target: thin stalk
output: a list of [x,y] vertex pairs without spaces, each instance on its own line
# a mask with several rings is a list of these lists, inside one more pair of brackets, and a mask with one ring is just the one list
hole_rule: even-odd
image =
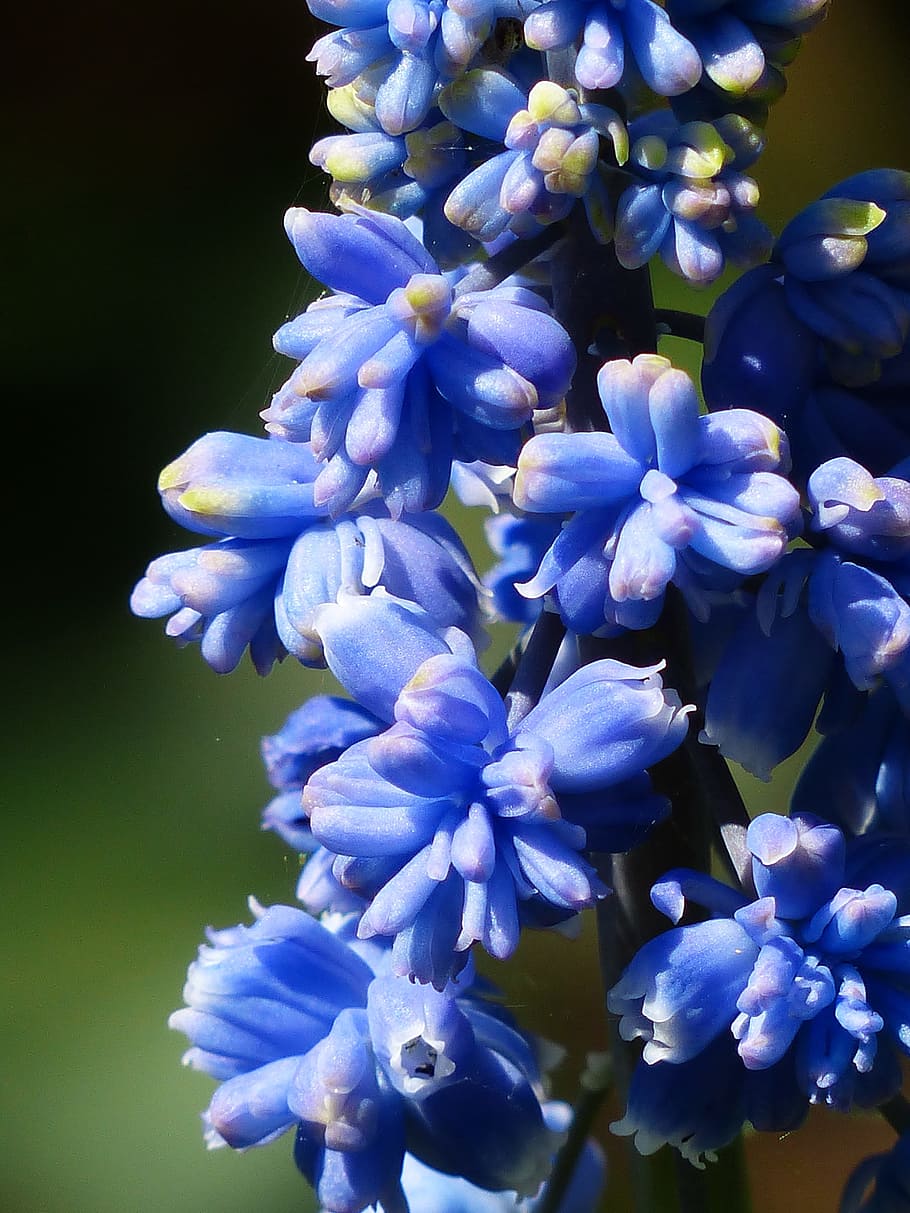
[[457,298],[469,292],[491,289],[529,264],[548,250],[562,238],[564,231],[562,224],[553,224],[546,227],[537,235],[528,239],[519,239],[472,269],[454,288],[454,294]]
[[542,611],[533,628],[527,642],[506,699],[507,718],[510,732],[538,702],[551,672],[553,664],[565,634],[565,627],[560,617],[552,612]]
[[557,1155],[550,1178],[542,1195],[535,1204],[535,1213],[557,1213],[569,1187],[577,1164],[612,1082],[612,1068],[602,1054],[589,1059],[589,1064],[582,1078],[582,1091],[576,1103],[567,1139]]
[[655,319],[659,330],[664,330],[671,335],[701,344],[704,344],[705,328],[705,316],[671,308],[660,308],[655,310]]

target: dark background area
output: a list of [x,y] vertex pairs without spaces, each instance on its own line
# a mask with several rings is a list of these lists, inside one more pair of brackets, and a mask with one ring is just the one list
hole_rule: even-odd
[[[136,7],[91,0],[79,6],[19,8],[8,29],[3,126],[7,307],[2,329],[8,501],[6,592],[5,844],[0,850],[6,900],[3,1110],[5,1162],[0,1180],[3,1213],[241,1213],[308,1208],[284,1143],[243,1157],[203,1153],[196,1117],[212,1084],[177,1067],[182,1040],[163,1029],[204,925],[245,919],[247,891],[266,901],[290,898],[296,863],[257,829],[257,813],[268,794],[256,757],[257,739],[325,680],[288,666],[263,683],[246,669],[219,680],[191,650],[178,654],[155,623],[130,619],[125,599],[149,558],[192,542],[163,518],[154,488],[157,470],[209,428],[258,429],[258,413],[287,369],[269,348],[272,331],[305,303],[307,287],[282,232],[281,215],[290,204],[324,205],[325,186],[306,154],[326,115],[306,54],[318,31],[301,0],[252,5],[190,1]],[[842,176],[881,164],[910,169],[905,0],[833,0],[831,18],[809,37],[769,129],[769,150],[756,169],[772,227]],[[524,1022],[573,1046],[565,1070],[569,1087],[583,1049],[602,1045],[592,943],[543,938],[525,950],[527,965],[510,970],[509,995]],[[790,1209],[827,1213],[848,1168],[882,1136],[876,1120],[820,1120],[824,1141],[763,1139],[751,1156],[761,1186],[755,1213]]]

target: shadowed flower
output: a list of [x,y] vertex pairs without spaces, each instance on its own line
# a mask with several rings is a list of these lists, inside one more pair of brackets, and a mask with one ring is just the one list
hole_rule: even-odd
[[[608,997],[609,1008],[619,1015],[622,1038],[645,1040],[642,1067],[691,1065],[692,1075],[705,1070],[694,1062],[724,1037],[735,1042],[740,1066],[751,1072],[770,1071],[792,1055],[797,1084],[805,1099],[848,1111],[853,1105],[874,1106],[890,1097],[901,1081],[895,1049],[905,1049],[910,995],[906,980],[906,957],[910,939],[910,871],[907,841],[875,835],[847,843],[838,828],[806,814],[788,818],[767,814],[754,819],[747,834],[755,893],[747,894],[686,868],[671,872],[651,890],[653,903],[675,923],[681,919],[687,900],[705,907],[714,917],[658,935],[640,950]],[[695,1152],[714,1148],[732,1138],[726,1112],[719,1140],[704,1140]],[[647,1115],[640,1109],[627,1129],[648,1132]],[[743,1091],[726,1062],[721,1068],[735,1091]],[[677,1115],[654,1108],[657,1119]],[[644,1072],[641,1081],[647,1088],[652,1082]]]

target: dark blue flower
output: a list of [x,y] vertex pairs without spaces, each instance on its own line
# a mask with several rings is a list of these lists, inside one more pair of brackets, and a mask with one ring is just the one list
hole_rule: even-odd
[[186,1034],[192,1044],[183,1061],[221,1081],[205,1115],[208,1145],[243,1149],[266,1143],[296,1127],[295,1158],[328,1213],[358,1213],[380,1200],[387,1213],[406,1213],[400,1177],[406,1149],[434,1167],[462,1175],[480,1187],[535,1193],[547,1170],[554,1143],[535,1093],[540,1078],[530,1045],[500,1016],[492,1016],[464,990],[437,991],[375,972],[344,940],[299,910],[278,906],[263,910],[254,906],[257,922],[212,933],[189,970],[184,996],[188,1005],[171,1016],[170,1025]]
[[339,293],[319,301],[277,333],[276,348],[302,361],[264,414],[268,429],[294,442],[309,441],[321,465],[315,484],[315,500],[336,514],[350,506],[374,470],[392,516],[437,506],[448,488],[452,459],[500,464],[514,462],[520,430],[536,409],[557,405],[569,385],[575,364],[573,344],[537,294],[520,286],[504,285],[488,291],[453,295],[455,279],[442,274],[426,250],[398,219],[358,208],[355,214],[330,215],[292,209],[285,222],[301,261],[314,277]]
[[[696,48],[704,66],[701,85],[711,89],[717,98],[717,103],[728,108],[744,99],[752,103],[783,91],[781,69],[791,61],[799,45],[799,36],[823,17],[829,0],[678,0],[667,0],[667,11],[674,24]],[[690,116],[708,116],[701,112]]]
[[688,376],[657,355],[640,355],[633,361],[608,361],[598,376],[599,392],[613,433],[552,433],[534,436],[521,451],[514,493],[515,504],[525,510],[554,514],[576,511],[543,559],[537,574],[519,590],[532,598],[552,590],[568,627],[583,634],[609,625],[636,628],[652,626],[661,612],[665,589],[672,580],[683,591],[696,614],[704,617],[709,604],[705,590],[732,588],[745,576],[766,570],[777,561],[800,526],[798,493],[776,469],[787,469],[786,446],[777,427],[760,414],[739,410],[700,417],[696,391]]
[[786,429],[792,440],[794,463],[800,482],[822,461],[841,455],[851,456],[879,475],[910,452],[905,402],[910,324],[910,243],[907,220],[910,209],[910,174],[879,169],[847,179],[799,214],[784,230],[773,251],[772,264],[750,271],[718,299],[707,320],[702,381],[708,407],[722,410],[733,400],[758,406]]
[[[581,852],[586,845],[618,851],[662,815],[662,801],[652,793],[644,769],[677,747],[686,730],[686,716],[674,694],[665,692],[656,669],[639,669],[608,660],[583,667],[552,690],[516,725],[508,726],[503,701],[479,670],[466,638],[450,632],[444,640],[425,616],[386,599],[348,599],[320,613],[319,626],[331,671],[369,710],[396,723],[381,735],[350,747],[338,761],[315,772],[303,792],[314,837],[339,856],[334,871],[342,884],[372,899],[359,925],[360,936],[392,936],[394,971],[441,986],[462,968],[475,941],[497,958],[508,958],[518,944],[522,902],[540,904],[564,918],[591,904],[607,891]],[[389,656],[366,666],[361,658],[366,648]]]
[[910,832],[910,723],[890,687],[883,685],[868,697],[857,715],[851,716],[847,725],[821,740],[803,770],[793,794],[791,812],[810,812],[816,806],[824,805],[826,817],[849,834],[855,835],[875,831],[903,834]]
[[910,585],[907,546],[910,541],[910,484],[899,475],[875,478],[851,460],[837,459],[818,467],[809,480],[808,493],[814,512],[811,523],[816,547],[788,553],[758,591],[755,612],[748,612],[729,642],[712,678],[706,705],[706,739],[764,779],[781,759],[796,751],[807,735],[822,697],[834,702],[823,714],[822,732],[836,728],[837,700],[843,700],[845,675],[857,692],[870,690],[884,678],[906,707],[910,682]]
[[837,1213],[905,1213],[910,1207],[910,1134],[904,1133],[895,1143],[890,1151],[864,1159],[848,1178]]
[[159,486],[167,513],[190,530],[224,538],[200,548],[165,555],[153,561],[132,594],[131,605],[135,614],[149,618],[170,617],[166,630],[181,643],[198,640],[205,660],[220,674],[234,669],[248,646],[257,671],[264,674],[289,652],[306,665],[323,665],[320,643],[312,628],[313,612],[344,588],[362,593],[380,583],[399,596],[421,602],[445,626],[453,624],[475,631],[479,624],[478,583],[466,551],[448,522],[433,513],[393,519],[381,503],[370,500],[353,513],[330,519],[313,498],[319,468],[308,446],[229,433],[207,434],[162,472]]
[[[769,1071],[791,1056],[802,1097],[847,1111],[852,1105],[871,1106],[890,1098],[900,1081],[896,1050],[906,1048],[910,987],[907,980],[910,921],[903,916],[910,905],[909,844],[874,835],[850,844],[836,827],[808,815],[789,818],[766,814],[754,819],[747,834],[755,892],[751,896],[723,885],[704,874],[683,869],[670,873],[651,890],[655,906],[678,923],[688,900],[704,906],[714,915],[709,920],[674,929],[644,944],[608,997],[610,1009],[621,1015],[620,1032],[625,1039],[644,1038],[643,1064],[685,1065],[705,1054],[722,1036],[735,1041],[740,1064],[751,1072]],[[699,1151],[709,1148],[724,1141],[700,1144]]]

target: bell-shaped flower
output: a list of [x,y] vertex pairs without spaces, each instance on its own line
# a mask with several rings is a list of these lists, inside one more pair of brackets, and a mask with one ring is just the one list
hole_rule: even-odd
[[758,157],[764,144],[760,131],[746,120],[732,113],[714,122],[679,122],[670,111],[657,111],[633,122],[628,130],[632,144],[626,169],[637,180],[622,193],[617,206],[615,240],[617,259],[627,270],[644,266],[657,254],[672,271],[696,283],[714,282],[728,263],[742,267],[765,260],[773,242],[769,231],[754,214],[760,196],[755,181],[741,172]]
[[824,737],[803,769],[793,795],[791,806],[793,812],[811,812],[815,806],[825,805],[826,817],[851,836],[876,831],[907,834],[910,829],[910,724],[892,690],[884,684],[866,698],[857,719],[852,718],[848,727]]
[[799,44],[799,35],[810,28],[824,16],[829,0],[778,0],[774,4],[764,0],[712,0],[707,4],[702,0],[668,0],[667,11],[673,23],[696,48],[704,66],[703,84],[709,83],[725,102],[760,95],[768,88],[768,75],[790,62]]
[[574,93],[549,80],[538,81],[527,93],[503,70],[480,67],[457,80],[441,92],[438,105],[456,127],[505,145],[505,151],[485,159],[453,188],[445,204],[445,215],[453,223],[485,243],[495,240],[508,230],[525,235],[565,217],[581,198],[593,233],[603,243],[612,235],[612,208],[602,173],[601,138],[611,145],[612,154],[606,163],[623,164],[628,154],[628,136],[619,115],[605,106],[577,101]]
[[[537,1213],[544,1199],[545,1187],[536,1194],[516,1201],[513,1193],[489,1191],[470,1182],[461,1176],[438,1171],[420,1162],[412,1155],[407,1154],[402,1171],[402,1187],[412,1210],[443,1210],[447,1213]],[[588,1139],[575,1167],[572,1178],[555,1213],[596,1213],[604,1186],[605,1159],[594,1139]],[[544,1117],[549,1128],[558,1133],[565,1131],[572,1114],[566,1104],[551,1102],[544,1105]],[[381,1213],[388,1213],[381,1205]]]
[[447,490],[453,458],[499,465],[514,462],[520,428],[538,408],[549,408],[561,401],[574,372],[575,356],[571,341],[538,295],[523,287],[504,284],[488,291],[453,294],[456,277],[443,275],[426,250],[399,220],[358,208],[352,215],[314,214],[300,208],[289,212],[285,223],[301,262],[314,277],[339,293],[316,303],[277,332],[276,349],[302,361],[263,415],[270,431],[294,442],[308,441],[321,465],[314,489],[316,503],[336,515],[351,505],[374,471],[392,516],[437,506]]
[[306,665],[323,665],[321,646],[312,626],[315,612],[342,589],[363,593],[379,585],[428,609],[441,626],[455,624],[472,632],[478,625],[478,583],[467,554],[454,531],[443,518],[430,514],[392,519],[380,502],[368,501],[355,512],[332,519],[313,501],[318,468],[308,446],[227,433],[205,435],[161,474],[160,489],[166,511],[189,529],[224,538],[200,548],[165,555],[152,562],[132,594],[131,605],[135,614],[149,618],[170,616],[166,631],[182,644],[199,639],[204,659],[220,674],[234,669],[248,646],[256,669],[264,674],[289,652]]
[[313,15],[329,24],[341,27],[318,39],[308,56],[331,90],[354,83],[360,92],[370,95],[377,122],[390,136],[399,136],[418,127],[430,111],[439,87],[465,70],[490,35],[497,19],[520,17],[520,5],[514,0],[476,0],[471,5],[444,0],[329,0],[307,0]]
[[858,460],[878,475],[910,452],[903,406],[908,365],[907,342],[910,331],[910,241],[907,218],[910,207],[910,174],[893,170],[877,170],[852,176],[802,211],[786,226],[773,251],[771,265],[752,270],[720,297],[708,317],[703,385],[709,409],[725,409],[731,400],[755,400],[764,386],[764,410],[783,426],[791,437],[795,464],[802,482],[821,461],[842,455]]
[[[686,714],[675,695],[664,691],[657,669],[639,669],[611,661],[599,661],[572,673],[510,730],[501,698],[480,671],[465,637],[453,631],[444,640],[426,615],[381,598],[345,600],[322,611],[319,622],[329,667],[351,693],[377,715],[396,721],[385,733],[350,747],[336,762],[313,773],[303,793],[315,839],[339,856],[334,871],[342,884],[372,899],[360,923],[359,934],[392,936],[395,971],[441,987],[462,968],[475,941],[499,959],[510,956],[517,945],[526,902],[566,918],[607,892],[582,852],[590,829],[606,849],[618,849],[635,820],[640,833],[662,814],[660,803],[639,785],[646,768],[675,749],[686,732]],[[365,669],[361,655],[368,638],[388,659]]]
[[854,1103],[865,1106],[888,1099],[900,1081],[895,1050],[907,1050],[907,950],[910,945],[910,886],[906,867],[910,842],[890,838],[884,846],[872,835],[848,842],[837,827],[807,814],[788,818],[765,813],[752,821],[746,839],[752,858],[753,894],[731,889],[701,873],[682,869],[668,874],[652,891],[653,903],[678,922],[688,900],[704,906],[712,918],[659,935],[644,945],[609,996],[609,1006],[621,1015],[621,1035],[646,1039],[643,1065],[692,1063],[723,1037],[735,1040],[740,1062],[749,1071],[769,1071],[791,1056],[803,1098],[847,1111]]
[[633,63],[650,88],[660,96],[673,96],[690,90],[701,77],[702,66],[698,51],[674,26],[666,11],[652,0],[546,0],[525,18],[524,31],[526,44],[535,50],[550,51],[569,46],[581,37],[582,41],[574,66],[576,80],[585,89],[608,89],[623,82],[627,59]]
[[262,738],[261,753],[269,781],[278,793],[263,810],[262,827],[278,834],[290,848],[307,856],[297,887],[297,898],[311,913],[363,911],[363,901],[341,887],[331,873],[332,856],[327,855],[313,837],[301,801],[303,786],[314,771],[337,758],[348,746],[382,731],[383,723],[353,701],[334,696],[320,695],[311,698],[289,716],[278,733]]
[[514,493],[515,504],[526,511],[553,513],[575,511],[545,555],[535,576],[518,589],[531,598],[551,591],[570,630],[595,632],[606,625],[639,628],[651,626],[660,614],[667,585],[672,582],[682,590],[696,616],[706,617],[709,589],[732,589],[741,578],[767,570],[780,558],[800,526],[799,495],[779,471],[787,468],[786,444],[778,428],[761,415],[741,409],[700,417],[696,392],[688,376],[657,355],[639,355],[632,363],[622,360],[606,363],[598,377],[598,389],[613,433],[553,433],[534,436],[521,451]]
[[748,612],[725,647],[711,681],[707,697],[705,739],[761,777],[768,778],[774,765],[797,750],[808,734],[821,699],[827,700],[819,731],[836,735],[844,716],[852,729],[863,705],[853,702],[853,718],[836,705],[857,698],[847,682],[862,693],[886,680],[904,707],[910,700],[910,582],[907,545],[910,534],[910,487],[901,474],[875,478],[865,469],[844,457],[824,463],[809,477],[808,496],[813,512],[814,549],[789,552],[760,588],[754,611]]
[[[184,994],[188,1005],[171,1016],[170,1025],[188,1035],[191,1045],[184,1062],[221,1080],[205,1116],[208,1144],[243,1149],[268,1142],[296,1127],[295,1159],[327,1213],[359,1213],[378,1202],[390,1213],[406,1213],[400,1178],[406,1150],[430,1166],[438,1166],[493,1190],[536,1191],[549,1166],[556,1138],[546,1126],[537,1094],[540,1078],[531,1048],[500,1012],[491,1032],[489,1011],[465,989],[438,991],[378,974],[338,935],[301,911],[278,905],[265,910],[255,906],[255,924],[214,932],[190,968]],[[452,1132],[467,1107],[473,1115]]]

